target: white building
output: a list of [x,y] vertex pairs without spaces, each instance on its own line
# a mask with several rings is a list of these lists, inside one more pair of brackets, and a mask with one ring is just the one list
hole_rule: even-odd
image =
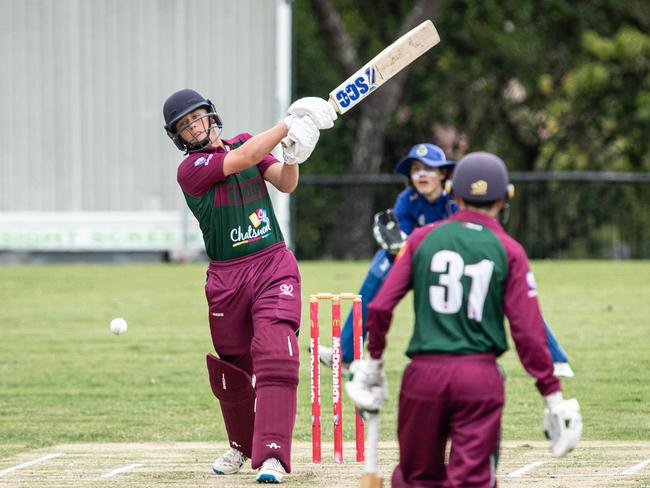
[[[182,156],[163,131],[162,103],[172,91],[191,86],[214,102],[224,122],[224,138],[244,130],[255,133],[268,128],[283,116],[290,101],[290,56],[291,6],[287,0],[0,0],[0,251],[169,251],[180,256],[200,251],[203,246],[194,218],[188,215],[176,179],[176,168]],[[288,197],[274,194],[275,206],[286,237],[290,239]]]

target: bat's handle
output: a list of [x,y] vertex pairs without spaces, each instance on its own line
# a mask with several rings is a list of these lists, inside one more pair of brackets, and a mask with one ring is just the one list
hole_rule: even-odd
[[331,95],[328,100],[329,103],[332,107],[338,114],[342,114],[341,108],[340,107],[336,101]]
[[379,473],[377,457],[379,439],[380,421],[379,413],[370,415],[366,421],[366,427],[367,437],[365,457],[365,473]]

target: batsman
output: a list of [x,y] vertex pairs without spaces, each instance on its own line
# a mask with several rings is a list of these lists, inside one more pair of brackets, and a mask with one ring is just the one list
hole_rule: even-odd
[[[164,104],[165,130],[174,143],[186,156],[178,167],[177,179],[189,208],[199,222],[210,263],[207,272],[205,292],[209,308],[209,323],[213,345],[219,356],[207,354],[207,366],[211,388],[219,403],[231,447],[214,461],[213,470],[216,475],[237,474],[249,457],[259,483],[281,483],[287,472],[291,472],[291,442],[295,418],[299,363],[297,337],[300,324],[301,308],[300,274],[293,254],[286,247],[266,186],[266,181],[282,192],[293,192],[298,182],[298,165],[308,159],[319,138],[319,130],[332,127],[337,115],[329,103],[319,98],[302,98],[290,106],[288,116],[267,130],[256,135],[241,133],[229,139],[221,139],[222,121],[211,102],[192,89],[184,89],[171,94]],[[278,161],[269,152],[282,141],[283,161]]]
[[[399,398],[398,426],[399,462],[392,475],[392,487],[486,488],[496,486],[496,466],[504,401],[504,379],[496,360],[508,349],[503,317],[508,318],[516,350],[525,369],[536,381],[536,386],[544,401],[544,424],[553,455],[563,456],[575,447],[582,434],[582,421],[577,400],[564,400],[559,379],[554,376],[534,279],[523,247],[505,232],[496,217],[512,193],[506,166],[498,156],[484,152],[473,152],[458,161],[452,177],[453,191],[459,210],[447,220],[431,224],[415,230],[400,251],[384,284],[368,307],[368,341],[369,359],[353,362],[350,368],[352,379],[345,388],[360,409],[376,413],[386,400],[387,390],[382,358],[394,308],[404,295],[412,288],[416,323],[406,353],[411,360],[404,371]],[[445,451],[448,440],[451,444],[449,459],[445,462]]]

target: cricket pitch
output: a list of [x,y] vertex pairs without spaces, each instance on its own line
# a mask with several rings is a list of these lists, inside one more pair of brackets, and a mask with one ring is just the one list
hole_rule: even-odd
[[[256,487],[255,474],[248,462],[239,474],[228,476],[216,476],[211,473],[212,460],[228,446],[223,443],[136,443],[62,444],[39,450],[27,451],[0,460],[0,488],[75,487],[147,488],[164,487]],[[503,442],[498,469],[499,486],[508,488],[533,486],[545,488],[566,487],[594,488],[599,487],[623,487],[650,488],[650,442],[582,442],[578,449],[565,458],[558,459],[550,456],[546,442]],[[358,487],[363,464],[354,462],[354,443],[344,443],[344,464],[334,464],[331,444],[323,444],[323,464],[317,465],[311,464],[311,443],[297,441],[293,446],[293,471],[285,480],[285,486],[331,488]],[[381,442],[379,452],[379,459],[385,486],[390,486],[391,471],[398,459],[397,443]]]

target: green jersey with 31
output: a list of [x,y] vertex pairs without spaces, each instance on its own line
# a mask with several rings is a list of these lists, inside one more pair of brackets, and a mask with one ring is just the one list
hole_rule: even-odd
[[487,227],[469,222],[452,221],[442,225],[444,232],[432,232],[423,239],[413,256],[413,283],[416,318],[414,332],[407,350],[408,355],[432,351],[459,354],[489,352],[499,355],[508,348],[504,328],[504,314],[502,302],[504,283],[508,272],[506,251],[497,236]]

